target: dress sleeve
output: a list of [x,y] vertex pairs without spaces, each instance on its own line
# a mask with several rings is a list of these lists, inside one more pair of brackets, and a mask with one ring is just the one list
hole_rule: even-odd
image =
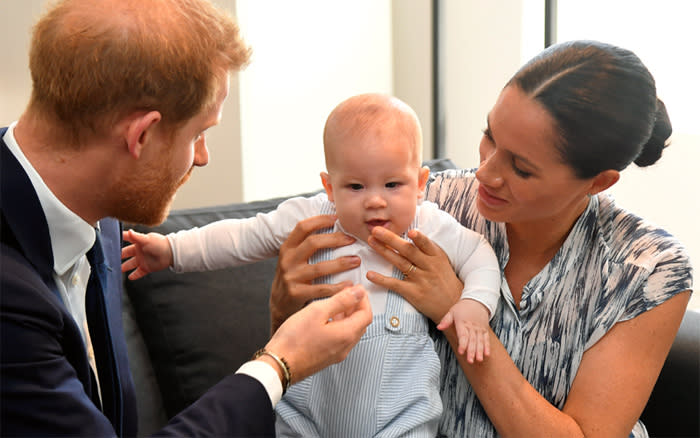
[[649,276],[629,302],[626,311],[619,320],[625,321],[633,318],[659,305],[679,293],[692,289],[692,268],[688,255],[682,245],[669,235],[663,240],[649,243],[655,247],[657,251],[652,260],[653,264]]
[[617,323],[630,320],[659,305],[681,292],[692,289],[692,269],[689,258],[684,247],[671,235],[665,231],[650,225],[634,215],[623,213],[610,223],[613,232],[604,247],[607,261],[602,265],[600,291],[596,295],[595,304],[592,310],[593,318],[589,326],[590,333],[585,348],[590,348]]

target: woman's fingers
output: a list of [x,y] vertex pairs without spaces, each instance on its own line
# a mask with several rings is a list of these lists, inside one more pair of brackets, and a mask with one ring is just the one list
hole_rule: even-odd
[[424,235],[416,230],[409,231],[409,236],[414,242],[408,241],[386,229],[376,226],[372,231],[372,236],[367,240],[371,247],[405,274],[405,279],[399,279],[383,276],[375,272],[368,272],[367,278],[374,283],[397,292],[421,312],[436,322],[440,321],[450,308],[457,300],[463,287],[462,283],[456,275],[450,262],[443,250]]
[[296,247],[303,243],[309,235],[319,230],[332,227],[337,217],[334,215],[320,215],[318,216],[314,216],[303,220],[298,223],[287,238],[283,246]]
[[[313,234],[322,229],[332,227],[335,221],[335,215],[321,215],[305,219],[297,223],[297,224],[280,248],[280,262],[284,262],[292,266],[301,263],[306,263],[313,253],[322,248],[329,248],[341,246],[351,238],[340,233],[327,233]],[[353,239],[348,242],[352,243]]]
[[423,252],[410,242],[402,238],[396,234],[382,227],[376,227],[372,229],[372,234],[368,241],[373,248],[381,253],[388,260],[393,262],[395,260],[400,263],[402,260],[407,262],[403,267],[396,264],[394,265],[406,272],[412,263],[422,269],[421,258]]
[[309,265],[308,260],[316,251],[326,248],[336,248],[353,243],[355,239],[340,232],[328,233],[317,233],[322,230],[333,226],[337,218],[333,215],[320,215],[303,220],[298,223],[280,248],[279,257],[275,277],[272,284],[270,300],[271,318],[271,326],[273,333],[284,320],[314,299],[333,295],[350,284],[342,283],[334,285],[322,284],[313,284],[314,280],[321,277],[345,271],[359,266],[360,261],[359,257],[353,256],[344,257]]
[[429,267],[429,258],[441,255],[444,251],[418,230],[409,230],[408,236],[412,241],[407,241],[394,233],[381,227],[375,227],[372,231],[372,235],[368,242],[373,248],[381,254],[396,267],[406,274],[412,273],[411,265],[415,266],[415,269],[425,269]]
[[422,252],[430,256],[435,256],[439,254],[442,250],[431,240],[424,234],[419,231],[414,229],[408,231],[408,237],[412,240],[414,245]]
[[302,264],[286,265],[285,281],[289,282],[310,283],[317,278],[342,272],[358,267],[362,260],[357,256],[345,256],[336,259],[324,261],[314,264]]

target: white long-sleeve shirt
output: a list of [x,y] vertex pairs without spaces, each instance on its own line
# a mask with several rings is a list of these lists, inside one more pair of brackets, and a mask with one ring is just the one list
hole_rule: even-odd
[[[320,214],[322,207],[331,203],[324,192],[308,198],[298,197],[287,200],[278,206],[276,210],[244,219],[227,219],[214,222],[203,227],[184,230],[168,235],[174,258],[173,268],[176,272],[213,270],[255,262],[276,256],[280,247],[299,221]],[[464,284],[462,297],[476,300],[484,304],[493,316],[498,301],[501,277],[499,267],[494,253],[487,241],[479,234],[462,226],[450,215],[441,210],[433,203],[425,201],[417,206],[415,221],[417,228],[445,251],[455,271]],[[334,275],[331,279],[333,283],[348,280],[356,284],[360,283],[368,290],[374,314],[384,313],[387,291],[366,279],[366,272],[371,270],[390,277],[393,266],[376,252],[365,242],[358,239],[355,243],[333,250],[333,258],[349,255],[358,255],[362,261],[358,268]],[[336,221],[335,230],[343,230]],[[407,308],[413,308],[406,301]]]
[[[438,385],[440,362],[428,334],[427,319],[405,300],[366,279],[367,271],[372,270],[387,276],[396,276],[398,271],[365,242],[358,239],[354,244],[317,253],[311,261],[332,259],[346,255],[358,255],[362,261],[360,267],[322,279],[333,283],[348,280],[355,284],[362,284],[368,292],[374,318],[366,333],[344,362],[328,368],[292,387],[285,398],[276,407],[278,414],[276,428],[281,435],[306,436],[403,436],[408,432],[413,436],[434,437],[442,409]],[[277,255],[280,247],[300,220],[320,214],[335,213],[335,208],[324,193],[308,198],[295,198],[285,201],[274,211],[246,219],[232,219],[215,222],[205,226],[168,235],[173,252],[175,271],[211,270],[254,262]],[[501,275],[494,252],[484,238],[459,224],[453,217],[437,208],[432,202],[422,202],[418,207],[411,228],[417,228],[444,250],[458,275],[465,285],[462,296],[482,302],[493,316],[497,305]],[[349,385],[341,385],[342,391],[334,382],[354,382]],[[337,221],[332,231],[343,230]]]

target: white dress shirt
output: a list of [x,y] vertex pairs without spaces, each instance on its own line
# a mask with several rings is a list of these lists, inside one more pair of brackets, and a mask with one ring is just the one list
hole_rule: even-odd
[[[75,214],[55,196],[29,161],[18,144],[14,136],[14,128],[18,122],[12,122],[3,138],[9,149],[19,162],[30,179],[39,199],[48,224],[54,263],[54,280],[63,301],[78,326],[86,346],[89,361],[97,380],[96,365],[86,319],[85,297],[87,285],[91,270],[86,254],[94,244],[96,236],[94,227]],[[252,361],[243,365],[237,372],[249,375],[262,383],[267,392],[273,406],[282,398],[282,386],[277,371],[270,365],[261,361]]]

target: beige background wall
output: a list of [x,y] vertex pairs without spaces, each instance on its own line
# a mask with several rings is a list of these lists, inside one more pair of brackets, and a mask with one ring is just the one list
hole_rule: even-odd
[[[268,0],[216,0],[219,4],[238,15],[244,34],[255,49],[251,67],[233,79],[230,95],[225,105],[223,123],[207,134],[212,158],[210,165],[195,171],[192,180],[180,191],[173,207],[186,208],[293,194],[320,188],[318,173],[322,170],[321,133],[326,115],[337,102],[357,92],[378,91],[393,93],[415,107],[424,128],[425,158],[430,158],[432,131],[432,98],[430,1],[422,0],[358,0],[352,2],[317,0]],[[507,78],[538,49],[538,34],[533,38],[532,28],[539,26],[537,10],[543,0],[444,0],[445,70],[446,139],[447,155],[460,166],[471,167],[478,165],[477,146],[486,115]],[[700,174],[696,169],[700,159],[700,134],[679,132],[659,165],[645,169],[629,168],[613,192],[621,204],[665,227],[685,243],[694,261],[700,260],[700,235],[698,231]],[[3,0],[0,4],[0,48],[4,56],[0,68],[0,126],[14,121],[23,108],[30,90],[27,55],[30,27],[46,0]],[[695,295],[692,306],[700,309],[700,294]]]

